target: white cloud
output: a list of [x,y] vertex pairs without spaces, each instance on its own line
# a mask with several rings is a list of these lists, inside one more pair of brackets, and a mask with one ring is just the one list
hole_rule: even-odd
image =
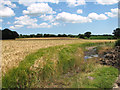
[[45,2],[55,3],[58,4],[59,2],[59,0],[36,0],[36,2],[42,2],[40,3]]
[[17,5],[10,2],[12,1],[7,0],[1,0],[0,3],[0,5],[4,5],[2,6],[7,5],[8,7],[15,8],[16,6]]
[[49,28],[52,26],[47,24],[49,23],[41,23],[39,26],[39,27],[46,28],[46,27]]
[[23,13],[24,14],[33,15],[46,14],[53,14],[57,12],[54,12],[52,8],[46,3],[35,3],[37,4],[32,4],[26,9],[28,10],[24,10]]
[[3,22],[2,18],[1,20],[0,18],[0,22]]
[[37,1],[35,0],[28,0],[30,1],[24,0],[19,0],[18,2],[19,4],[23,4],[25,6],[29,6]]
[[17,28],[23,27],[23,25],[15,25],[15,27],[19,27]]
[[105,20],[109,18],[105,15],[103,14],[98,15],[97,13],[90,13],[88,16],[88,18],[95,20]]
[[15,15],[14,11],[10,8],[9,7],[1,6],[0,7],[0,17],[10,17]]
[[52,23],[52,25],[56,26],[60,24],[59,22],[56,22]]
[[1,27],[0,27],[1,30],[3,28]]
[[12,1],[6,0],[0,0],[0,17],[10,17],[15,15],[14,11],[10,8],[15,8],[16,6],[17,5],[10,2]]
[[41,18],[45,21],[48,21],[53,22],[54,20],[54,19],[53,15],[41,15],[40,18]]
[[10,26],[9,28],[11,29],[15,29],[15,26]]
[[67,5],[71,7],[72,6],[86,5],[84,4],[86,4],[85,0],[67,0],[65,1],[69,4]]
[[56,21],[60,21],[68,23],[83,23],[92,22],[92,20],[87,17],[84,17],[76,14],[72,14],[65,12],[61,12],[63,13],[59,13],[56,17]]
[[31,4],[38,3],[42,3],[49,2],[58,4],[59,2],[59,0],[28,0],[30,1],[24,0],[19,0],[19,2],[18,0],[19,4],[23,4],[25,6],[30,6]]
[[20,17],[15,17],[16,21],[15,20],[14,24],[27,25],[31,25],[37,22],[37,19],[35,18],[33,19],[28,16],[29,15],[25,15]]
[[22,27],[27,26],[27,28],[49,28],[53,25],[49,25],[49,24],[45,22],[40,24],[37,24],[37,20],[38,21],[35,17],[34,19],[29,17],[28,15],[24,15],[24,16],[14,18],[17,20],[13,23],[16,25],[9,27],[12,29],[17,29]]
[[[111,9],[111,12],[105,12],[105,14],[106,14],[110,17],[117,17],[118,15],[118,10],[120,9],[117,8],[113,8],[115,9]],[[119,10],[119,12],[120,12],[120,11]]]
[[83,13],[82,9],[78,9],[77,12],[78,14],[82,14]]
[[16,24],[14,26],[10,26],[11,29],[16,29],[20,28],[24,26],[30,26],[34,25],[37,21],[37,19],[35,18],[33,19],[28,16],[29,15],[23,15],[25,16],[15,17],[16,22],[15,20],[14,24]]
[[31,25],[31,26],[26,27],[28,28],[50,28],[52,26],[48,24],[49,23],[44,22],[40,24],[38,24],[36,23]]
[[97,0],[95,1],[99,4],[106,5],[110,5],[118,3],[119,0]]
[[10,29],[17,29],[23,27],[25,25],[13,25],[15,26],[10,26]]

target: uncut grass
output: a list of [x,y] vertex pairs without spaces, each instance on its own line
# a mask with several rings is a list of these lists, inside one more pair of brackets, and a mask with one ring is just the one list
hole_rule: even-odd
[[[58,47],[51,47],[53,48],[42,49],[37,52],[33,54],[31,54],[24,59],[26,60],[24,60],[20,63],[18,68],[15,68],[9,71],[3,78],[3,87],[27,87],[31,86],[33,81],[31,80],[35,80],[35,78],[38,79],[36,80],[40,80],[44,81],[50,78],[52,78],[52,76],[53,76],[55,72],[62,73],[66,71],[66,70],[70,68],[73,62],[73,58],[69,60],[67,60],[63,59],[60,63],[59,61],[61,60],[57,61],[57,64],[59,65],[56,65],[57,67],[54,68],[55,62],[54,64],[54,60],[51,60],[52,55],[54,55],[51,53],[55,53],[54,50],[55,52],[57,48],[58,50],[62,48]],[[43,55],[47,57],[44,58],[44,63],[45,63],[43,67],[42,68],[38,67],[36,71],[30,70],[30,68],[34,63],[34,61],[38,59],[43,56]],[[38,77],[36,77],[34,78],[35,74],[36,76],[37,74],[39,75],[40,73],[40,77],[36,78]],[[69,54],[69,47],[68,49],[64,48],[63,50],[65,49]],[[60,66],[63,68],[62,69],[56,68],[58,67]],[[65,66],[61,66],[63,63],[64,63],[64,65]],[[62,57],[62,55],[58,55],[61,57]],[[34,76],[32,76],[31,77],[32,73]],[[67,56],[63,56],[64,58]],[[74,49],[73,47],[72,49]],[[65,64],[64,62],[66,62]],[[71,54],[71,51],[70,52]],[[64,70],[65,68],[65,71]]]
[[[47,75],[49,71],[50,74],[50,71],[54,71],[52,66],[55,66],[50,64],[52,64],[54,60],[53,61],[49,59],[51,58],[48,57],[51,57],[53,52],[58,48],[58,49],[61,49],[60,47],[53,47],[45,49],[40,49],[38,52],[31,54],[24,59],[26,60],[24,60],[20,63],[18,68],[11,69],[5,76],[4,78],[3,76],[3,87],[26,87],[31,86],[31,83],[33,82],[28,80],[33,80],[30,78],[34,78],[30,76],[27,75],[31,75],[31,73],[35,74],[35,72],[31,71],[30,68],[34,63],[34,61],[38,59],[44,55],[45,56],[47,57],[44,60],[44,64],[46,61],[46,65],[45,63],[44,67],[40,68],[39,66],[40,69],[37,69],[40,71],[41,75],[40,80],[47,78],[49,77],[47,76],[51,77],[49,76],[51,75]],[[60,60],[62,56],[63,59],[58,61],[56,66],[62,67],[63,68],[59,68],[59,72],[66,72],[62,70],[66,69],[64,70],[66,70],[70,68],[71,66],[71,60],[74,65],[73,60],[74,62],[73,57],[70,56],[72,55],[68,53],[73,53],[77,47],[76,48],[75,44],[73,48],[70,48],[66,47],[68,48],[63,47],[65,48],[61,50],[63,51],[60,50],[59,57]],[[66,58],[66,54],[63,53],[67,52],[67,58],[69,55],[70,59],[65,60]],[[30,85],[28,85],[28,81],[29,82],[32,82],[30,83],[29,83]],[[22,73],[22,78],[21,76]],[[53,76],[52,74],[51,76]],[[38,78],[37,80],[39,80]],[[63,64],[65,65],[62,65]]]
[[[116,78],[117,79],[119,71],[116,68],[108,66],[104,66],[97,63],[96,62],[94,59],[94,58],[90,59],[85,63],[81,63],[83,64],[79,67],[80,69],[79,73],[77,72],[76,74],[76,71],[74,72],[75,74],[71,76],[67,76],[67,78],[65,74],[63,75],[52,84],[47,87],[51,88],[54,87],[59,88],[63,87],[61,88],[113,88]],[[87,77],[91,77],[95,79],[92,80]],[[72,74],[73,73],[69,72],[70,73]]]
[[[102,43],[96,43],[98,44],[92,43],[87,43],[85,44],[81,44],[67,45],[52,47],[44,49],[41,49],[36,52],[29,55],[20,63],[18,67],[10,70],[9,71],[3,78],[3,87],[13,87],[11,88],[20,87],[22,88],[27,87],[45,87],[46,83],[49,81],[55,80],[54,79],[54,78],[59,76],[64,73],[67,73],[67,71],[72,70],[80,65],[84,66],[84,67],[86,66],[82,65],[83,61],[83,49],[82,51],[81,46],[82,48],[88,46],[99,45]],[[39,60],[38,61],[40,62],[36,65],[35,66],[35,61]],[[78,55],[75,57],[76,51],[78,54],[78,50],[80,55]],[[75,58],[77,57],[79,57],[80,58]],[[37,84],[40,83],[42,84]],[[37,86],[38,85],[40,86]]]
[[[73,82],[72,82],[71,86],[68,87],[77,88],[112,88],[114,85],[114,83],[118,76],[118,69],[117,69],[113,67],[109,67],[103,66],[101,67],[100,67],[96,69],[95,68],[97,67],[94,67],[94,70],[92,72],[88,73],[82,73],[77,75],[73,77],[71,78],[73,78]],[[95,78],[92,80],[89,79],[88,76],[91,77]]]

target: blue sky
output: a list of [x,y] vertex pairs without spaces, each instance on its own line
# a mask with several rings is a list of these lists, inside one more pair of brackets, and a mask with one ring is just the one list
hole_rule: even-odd
[[66,33],[64,34],[75,34],[84,33],[87,31],[91,31],[93,35],[94,34],[111,34],[114,29],[118,27],[118,7],[117,0],[96,0],[96,2],[87,2],[83,0],[72,0],[72,2],[69,0],[64,1],[66,2],[60,2],[59,0],[46,2],[43,0],[41,1],[39,0],[35,2],[35,0],[30,2],[24,2],[24,0],[20,0],[16,2],[12,2],[8,0],[5,1],[3,0],[2,1],[0,4],[0,17],[1,15],[0,21],[1,25],[0,26],[1,29],[8,28],[14,31],[16,31],[20,34],[31,34],[44,33],[57,34],[61,33],[60,34]]

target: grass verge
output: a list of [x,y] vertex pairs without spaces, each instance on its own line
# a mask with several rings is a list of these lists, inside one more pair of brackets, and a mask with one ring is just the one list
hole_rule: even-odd
[[12,68],[14,69],[9,70],[9,72],[5,74],[2,79],[2,87],[5,88],[17,88],[36,87],[45,87],[47,83],[48,84],[55,80],[55,78],[60,76],[70,71],[76,70],[76,68],[80,68],[80,71],[83,72],[89,72],[94,71],[93,65],[94,66],[95,64],[90,63],[88,64],[84,63],[84,53],[85,47],[95,46],[96,45],[100,45],[104,43],[86,43],[84,44],[77,44],[65,45],[53,47],[45,48],[46,49],[41,49],[36,52],[29,55],[21,62],[17,68]]
[[72,84],[71,83],[72,86],[70,87],[77,88],[75,87],[80,88],[112,88],[114,83],[116,79],[117,76],[118,78],[118,70],[116,68],[112,67],[109,67],[104,66],[100,67],[90,73],[84,73],[78,74],[75,78],[74,76],[74,80]]

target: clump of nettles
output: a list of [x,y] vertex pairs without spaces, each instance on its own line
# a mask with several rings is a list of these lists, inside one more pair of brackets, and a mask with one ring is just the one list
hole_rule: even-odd
[[120,39],[115,42],[115,46],[120,46]]

